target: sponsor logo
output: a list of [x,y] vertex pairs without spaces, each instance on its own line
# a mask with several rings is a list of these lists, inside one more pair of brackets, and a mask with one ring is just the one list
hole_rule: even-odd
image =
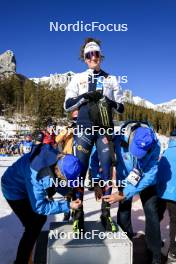
[[83,153],[88,154],[89,152],[90,151],[84,148],[80,145],[77,146],[78,151],[82,151]]

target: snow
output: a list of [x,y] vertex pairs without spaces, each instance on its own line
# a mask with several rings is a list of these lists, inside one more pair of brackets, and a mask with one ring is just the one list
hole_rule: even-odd
[[[138,96],[132,96],[132,92],[131,91],[131,96],[129,99],[127,96],[127,101],[131,102],[129,103],[134,103],[135,105],[139,105],[144,107],[158,111],[165,112],[176,112],[176,99],[173,99],[169,101],[164,103],[156,104],[156,105],[149,101],[145,99]],[[130,90],[125,90],[124,93],[125,98],[126,91],[130,92]]]
[[133,100],[134,104],[143,106],[151,109],[155,109],[156,107],[154,104],[147,100],[140,98],[142,97],[137,96],[133,96]]
[[50,81],[50,77],[47,77],[45,76],[40,78],[33,77],[35,78],[29,78],[37,84],[41,83],[42,81],[42,83],[45,82],[49,82]]
[[[129,101],[137,105],[139,105],[152,109],[164,112],[169,112],[173,111],[176,112],[176,99],[173,99],[169,101],[164,103],[156,104],[156,105],[149,101],[145,99],[138,96],[133,96],[132,91],[128,89],[123,91],[124,97],[126,97],[128,102]],[[42,83],[46,83],[50,85],[51,87],[55,87],[57,83],[58,84],[63,84],[62,80],[61,82],[62,77],[70,75],[75,75],[75,73],[71,71],[69,71],[65,73],[60,73],[50,74],[50,76],[45,76],[37,78],[38,77],[30,78],[30,79],[34,81],[37,84]],[[125,93],[130,94],[130,98],[127,98],[125,94],[127,94]]]
[[[156,105],[149,101],[145,99],[138,96],[133,96],[131,90],[124,90],[123,92],[125,98],[126,96],[126,92],[128,92],[127,94],[131,93],[131,97],[127,99],[129,101],[134,104],[143,106],[147,108],[164,112],[169,112],[173,111],[176,112],[176,99],[173,99],[169,101],[164,103],[156,104]],[[63,77],[70,75],[75,75],[75,73],[71,71],[64,73],[60,73],[50,74],[50,76],[45,76],[37,78],[38,77],[31,78],[29,78],[37,84],[42,83],[44,83],[48,84],[52,87],[55,87],[57,83],[58,84],[63,84],[62,80],[62,76]]]
[[[0,213],[0,263],[5,264],[12,264],[15,258],[18,243],[23,231],[23,228],[20,222],[8,205],[2,194],[0,188],[0,204],[1,202]],[[98,220],[100,216],[100,210],[101,204],[100,202],[96,202],[94,197],[94,193],[86,190],[85,193],[84,202],[85,220]],[[142,208],[141,202],[138,196],[133,198],[132,221],[134,229],[134,232],[136,232],[144,234],[145,226],[145,219]],[[166,254],[168,246],[168,217],[166,212],[166,216],[162,222],[161,227],[162,232],[162,236],[165,242],[165,247],[162,251]],[[4,171],[19,157],[0,157],[0,179]],[[46,224],[43,229],[48,231],[50,222],[58,221],[62,221],[63,214],[53,216],[49,216]],[[116,221],[117,208],[118,204],[114,204],[111,209],[111,214]],[[165,138],[162,138],[163,142],[165,142]]]
[[15,118],[17,119],[9,122],[2,116],[0,116],[0,137],[5,138],[7,138],[15,136],[17,131],[29,131],[31,128],[29,126],[25,126],[25,127],[21,125],[18,124],[19,119],[18,118],[18,117]]
[[164,103],[156,104],[156,105],[145,99],[138,96],[133,96],[132,98],[132,102],[137,105],[140,105],[148,108],[151,109],[158,111],[165,112],[176,112],[176,99],[173,99],[169,101]]
[[65,73],[61,73],[49,74],[51,75],[47,77],[45,76],[37,78],[35,77],[36,78],[31,78],[29,79],[33,81],[37,84],[41,83],[42,85],[42,83],[49,84],[50,87],[54,87],[59,84],[59,85],[66,84],[68,80],[68,76],[72,76],[76,74],[71,71]]
[[160,110],[161,109],[166,112],[172,112],[170,111],[176,112],[176,99],[173,99],[173,100],[163,103],[157,105],[157,108],[158,106]]
[[157,134],[157,136],[160,142],[161,146],[161,153],[163,153],[166,148],[167,150],[169,139],[170,138],[159,134]]

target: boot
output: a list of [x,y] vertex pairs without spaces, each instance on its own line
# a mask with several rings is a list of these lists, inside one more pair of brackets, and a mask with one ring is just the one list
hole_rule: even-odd
[[81,208],[79,209],[74,211],[73,214],[73,232],[79,235],[82,233],[80,232],[84,232],[84,215],[83,208]]
[[118,227],[117,226],[113,221],[110,215],[110,206],[108,202],[104,202],[103,200],[102,205],[102,213],[100,218],[101,220],[101,222],[105,230],[111,232],[116,232],[118,231]]
[[70,218],[70,210],[68,213],[64,213],[63,223],[64,222],[69,222]]

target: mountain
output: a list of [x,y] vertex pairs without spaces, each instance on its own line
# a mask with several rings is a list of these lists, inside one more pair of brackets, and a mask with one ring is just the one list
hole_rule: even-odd
[[172,112],[170,111],[175,112],[176,112],[176,99],[173,99],[173,100],[163,103],[157,105],[158,110],[166,112]]
[[153,103],[152,103],[149,101],[142,98],[138,96],[133,96],[132,91],[130,90],[124,90],[123,95],[125,97],[125,101],[130,102],[128,103],[133,103],[133,104],[142,106],[147,108],[154,109],[155,111],[156,107]]
[[5,51],[4,53],[0,54],[0,75],[1,79],[3,77],[9,77],[11,75],[16,73],[16,61],[14,53],[10,50]]
[[146,107],[147,108],[155,109],[156,107],[154,104],[147,100],[143,99],[138,96],[133,96],[133,100],[134,104]]
[[175,112],[176,114],[176,99],[171,99],[173,100],[164,103],[158,104],[156,104],[156,105],[149,101],[145,99],[138,96],[133,96],[132,91],[130,90],[126,90],[123,92],[124,98],[125,96],[125,101],[129,102],[130,103],[134,103],[132,104],[138,105],[151,109],[158,111],[169,113],[170,112]]
[[70,82],[71,79],[74,74],[75,76],[75,73],[71,71],[61,74],[56,73],[54,74],[50,74],[50,76],[49,77],[43,76],[45,77],[35,78],[29,78],[37,84],[45,84],[49,85],[50,88],[53,88],[57,86],[57,85],[61,85],[65,86],[68,82]]
[[175,112],[176,114],[176,99],[174,99],[170,101],[163,103],[154,105],[154,104],[149,101],[144,99],[137,96],[134,96],[133,98],[133,102],[134,104],[143,106],[147,108],[153,109],[154,110],[168,113],[171,112]]
[[[170,101],[165,103],[157,104],[156,105],[149,101],[145,99],[138,96],[134,96],[131,90],[124,90],[123,93],[123,95],[125,99],[125,101],[151,109],[163,112],[176,112],[176,99],[174,99]],[[57,74],[52,74],[48,77],[32,78],[30,79],[32,80],[36,83],[44,84],[48,84],[50,88],[54,88],[56,85],[60,85],[67,84],[75,74],[74,72],[70,71],[65,73],[60,74],[56,73]]]
[[[123,93],[125,100],[131,103],[162,112],[175,112],[176,114],[176,99],[163,103],[157,104],[156,105],[149,101],[145,99],[138,96],[134,96],[131,90],[124,90]],[[26,79],[26,77],[20,74],[16,74],[16,59],[14,54],[12,50],[7,50],[7,51],[1,54],[0,55],[0,79],[5,77],[5,78],[13,75],[17,75],[20,79]],[[60,73],[50,74],[50,76],[46,76],[38,78],[37,77],[33,78],[30,78],[34,83],[39,84],[44,84],[48,85],[50,89],[51,89],[59,85],[63,86],[64,87],[69,83],[71,79],[75,74],[74,72],[70,71],[65,73]]]

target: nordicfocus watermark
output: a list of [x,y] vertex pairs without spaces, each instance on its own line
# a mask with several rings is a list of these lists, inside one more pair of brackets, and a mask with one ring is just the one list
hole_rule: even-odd
[[126,179],[122,180],[116,180],[111,179],[106,181],[102,179],[98,181],[97,180],[92,178],[91,180],[87,179],[88,178],[84,179],[83,177],[78,177],[77,179],[73,180],[65,180],[58,178],[50,178],[49,186],[51,187],[62,188],[69,187],[73,188],[84,187],[93,187],[97,184],[100,188],[104,188],[107,189],[112,187],[112,186],[116,188],[121,187],[123,188],[127,186],[127,181]]
[[[64,74],[60,74],[54,73],[56,74],[50,74],[49,79],[49,86],[53,88],[54,87],[58,88],[57,87],[57,85],[66,85],[71,81],[75,74],[69,74],[71,75]],[[113,76],[109,75],[108,78],[106,78],[103,76],[98,76],[98,74],[94,74],[92,77],[91,82],[94,83],[98,81],[98,82],[103,84],[104,85],[108,84],[106,83],[111,83],[111,77],[113,80],[114,76],[117,80],[117,83],[120,84],[127,84],[128,82],[128,77],[127,75],[123,75]],[[90,82],[88,79],[87,84],[87,86]]]
[[49,239],[57,239],[55,240],[61,239],[65,240],[82,239],[93,240],[96,238],[101,239],[99,240],[111,239],[109,240],[118,239],[127,239],[127,235],[126,232],[122,232],[122,231],[111,233],[113,232],[101,232],[98,230],[93,230],[85,232],[81,231],[79,235],[73,232],[60,232],[57,230],[51,230],[49,234]]
[[59,32],[85,32],[94,32],[98,31],[103,32],[126,32],[128,29],[128,24],[121,24],[111,23],[105,24],[97,21],[95,22],[86,23],[83,21],[76,21],[76,23],[71,23],[65,24],[67,23],[62,23],[50,21],[49,24],[49,28],[50,32],[54,32],[52,31]]
[[81,136],[87,135],[85,136],[95,135],[98,133],[102,136],[112,136],[125,135],[126,133],[126,128],[122,128],[121,130],[116,130],[116,128],[115,127],[103,128],[104,127],[100,128],[99,126],[94,126],[85,128],[83,125],[78,125],[75,127],[69,126],[57,129],[53,129],[54,133],[56,134],[60,133],[59,134],[64,136],[65,134],[69,135],[73,135],[79,137],[83,137]]

